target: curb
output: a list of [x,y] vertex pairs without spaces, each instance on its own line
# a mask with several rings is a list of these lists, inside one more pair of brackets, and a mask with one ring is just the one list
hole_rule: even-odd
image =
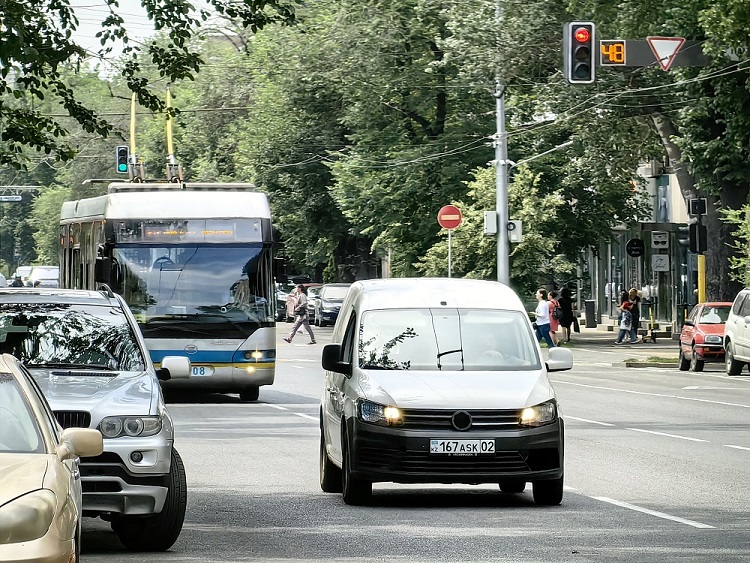
[[678,362],[647,362],[631,361],[627,361],[623,362],[625,367],[632,368],[644,368],[648,367],[665,368],[678,369]]

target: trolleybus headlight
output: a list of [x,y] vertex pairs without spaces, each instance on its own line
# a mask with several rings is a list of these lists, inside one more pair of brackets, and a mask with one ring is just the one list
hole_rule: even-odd
[[99,428],[104,438],[115,438],[123,436],[129,436],[133,437],[140,436],[149,436],[157,434],[161,431],[162,426],[161,419],[157,416],[137,417],[127,416],[113,416],[106,417],[99,423]]

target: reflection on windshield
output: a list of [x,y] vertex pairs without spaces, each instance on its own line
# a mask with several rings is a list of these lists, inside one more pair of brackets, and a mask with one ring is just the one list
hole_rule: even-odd
[[723,306],[725,307],[705,307],[703,310],[698,323],[705,324],[722,324],[726,323],[730,311],[730,307]]
[[272,294],[274,287],[272,276],[270,250],[261,244],[234,246],[209,245],[139,246],[120,246],[115,249],[114,256],[120,268],[122,283],[119,289],[136,316],[145,336],[179,337],[189,333],[196,337],[217,336],[244,339],[260,326],[269,326],[274,322],[275,300]]
[[385,310],[367,312],[363,315],[359,329],[359,366],[365,369],[411,370],[438,370],[495,371],[541,369],[536,345],[525,314],[513,311],[449,309],[435,309]]
[[93,307],[70,309],[67,305],[55,304],[32,305],[28,304],[0,304],[0,353],[10,353],[27,365],[55,365],[61,367],[95,366],[113,370],[138,371],[145,369],[145,364],[136,340],[124,316],[109,307]]
[[33,453],[42,452],[44,448],[38,424],[17,383],[11,375],[6,373],[0,373],[0,422],[0,452]]

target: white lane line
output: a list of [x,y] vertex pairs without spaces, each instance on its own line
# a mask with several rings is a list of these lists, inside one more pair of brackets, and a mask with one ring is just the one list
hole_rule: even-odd
[[635,428],[625,428],[628,430],[645,433],[668,437],[676,438],[686,440],[697,442],[708,442],[705,440],[683,436],[665,433]]
[[582,418],[566,415],[562,417],[564,418],[562,419],[568,419],[589,423],[596,424],[604,426],[615,426],[614,424]]
[[719,401],[674,395],[636,391],[618,388],[613,388],[604,386],[600,386],[577,383],[561,380],[554,380],[553,384],[567,385],[595,389],[647,396],[675,399],[689,401],[737,407],[750,409],[750,404],[744,404]]
[[314,416],[309,415],[302,413],[297,413],[295,412],[291,414],[293,414],[300,417],[315,421],[319,421],[319,418]]
[[618,506],[624,508],[651,515],[657,517],[689,525],[696,528],[707,529],[713,529],[716,527],[709,525],[660,512],[648,509],[635,505],[605,497],[591,497],[597,500]]
[[743,450],[748,451],[750,451],[750,449],[749,447],[745,447],[734,445],[724,445],[725,447]]
[[304,362],[315,363],[320,361],[317,359],[303,359],[293,358],[295,359],[289,358],[277,358],[276,362],[287,362],[291,363],[298,362]]
[[273,404],[269,404],[266,406],[280,410],[289,410],[288,408],[278,405]]

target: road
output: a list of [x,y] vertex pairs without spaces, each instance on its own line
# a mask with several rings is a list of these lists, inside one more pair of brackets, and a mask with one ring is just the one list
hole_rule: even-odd
[[[633,357],[676,356],[674,342],[615,347],[608,336],[574,342],[574,370],[551,374],[566,422],[566,493],[561,507],[535,507],[529,485],[523,494],[504,495],[494,486],[416,486],[375,484],[372,507],[345,506],[339,495],[322,494],[318,482],[318,405],[322,383],[321,346],[330,341],[331,328],[315,328],[318,345],[307,345],[307,336],[299,335],[291,346],[280,340],[288,326],[280,325],[277,383],[263,388],[258,403],[242,404],[236,395],[214,395],[197,399],[185,394],[166,397],[177,426],[177,445],[186,465],[189,489],[189,505],[183,532],[169,553],[148,554],[145,561],[412,562],[472,561],[543,562],[666,562],[750,562],[750,376],[726,378],[721,366],[707,366],[704,373],[679,372],[675,369],[623,367],[622,360]],[[112,563],[144,560],[144,555],[125,552],[104,522],[85,520],[82,560]]]

